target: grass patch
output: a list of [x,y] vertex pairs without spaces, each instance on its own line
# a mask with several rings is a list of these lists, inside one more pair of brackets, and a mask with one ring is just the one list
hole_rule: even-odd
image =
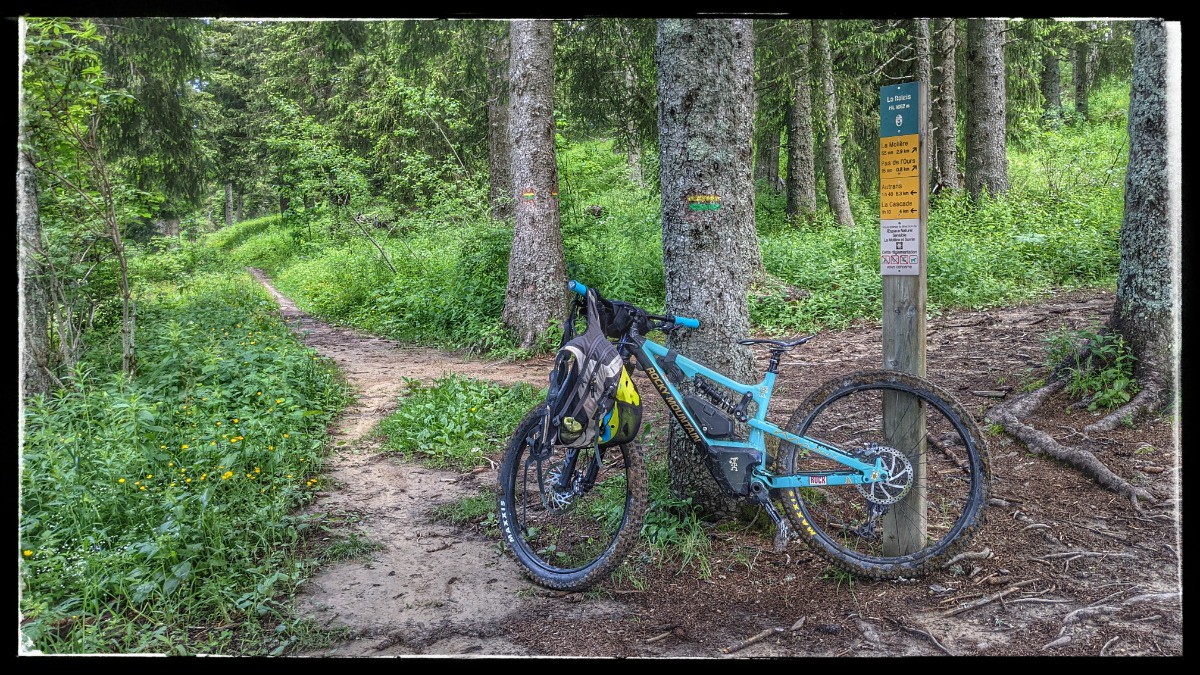
[[485,464],[485,456],[498,454],[505,447],[514,428],[532,407],[544,401],[546,392],[523,383],[508,388],[478,380],[450,375],[439,379],[430,387],[410,386],[409,392],[402,397],[398,409],[379,424],[375,433],[385,438],[383,447],[385,451],[398,453],[434,467],[465,471]]

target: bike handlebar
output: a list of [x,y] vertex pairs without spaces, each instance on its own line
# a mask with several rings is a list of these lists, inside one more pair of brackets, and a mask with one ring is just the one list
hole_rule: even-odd
[[[647,314],[648,318],[665,321],[674,325],[694,329],[699,328],[700,323],[698,319],[671,315],[657,315]],[[584,298],[588,289],[584,284],[574,280],[570,280],[568,284],[568,289]]]

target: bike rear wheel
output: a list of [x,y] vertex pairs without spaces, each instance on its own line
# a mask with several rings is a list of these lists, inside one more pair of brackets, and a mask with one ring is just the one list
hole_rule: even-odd
[[625,558],[639,536],[648,500],[648,475],[642,450],[636,441],[601,450],[601,460],[597,463],[595,448],[570,449],[562,446],[542,447],[541,438],[546,411],[544,404],[531,411],[513,434],[500,469],[501,493],[498,504],[501,532],[510,550],[535,582],[551,589],[580,591],[607,577]]
[[[872,464],[878,456],[898,479],[871,484],[810,487],[779,490],[788,519],[810,546],[838,568],[862,576],[879,579],[916,576],[935,567],[966,543],[980,526],[989,491],[989,462],[985,439],[968,413],[946,392],[922,378],[895,371],[863,371],[836,378],[819,387],[797,410],[786,427],[789,432],[822,441]],[[780,473],[846,470],[844,465],[785,442],[780,445],[777,462]],[[885,407],[888,411],[887,428],[884,424]]]

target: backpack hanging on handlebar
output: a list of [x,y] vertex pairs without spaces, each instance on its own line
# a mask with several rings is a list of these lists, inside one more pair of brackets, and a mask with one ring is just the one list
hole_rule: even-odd
[[569,447],[586,447],[597,443],[602,447],[628,442],[635,437],[640,427],[641,415],[640,397],[623,365],[621,355],[606,336],[622,333],[619,323],[629,323],[624,313],[603,300],[594,289],[588,289],[585,300],[587,328],[583,334],[574,337],[578,306],[574,301],[564,329],[564,342],[558,352],[551,375],[547,401],[549,413],[549,437],[552,443]]

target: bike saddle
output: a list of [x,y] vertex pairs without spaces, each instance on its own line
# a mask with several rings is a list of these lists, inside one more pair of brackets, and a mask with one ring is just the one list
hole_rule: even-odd
[[793,341],[783,341],[759,338],[739,340],[738,344],[743,345],[749,345],[764,344],[773,345],[772,351],[777,350],[789,350],[795,347],[804,344],[815,336],[807,336]]

